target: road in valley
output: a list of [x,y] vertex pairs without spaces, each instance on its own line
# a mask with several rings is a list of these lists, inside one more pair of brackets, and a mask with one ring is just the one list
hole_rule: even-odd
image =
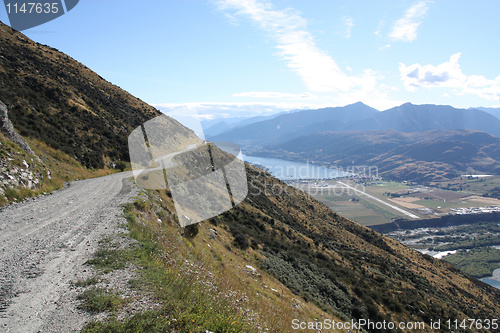
[[76,291],[70,283],[90,276],[89,267],[83,265],[96,250],[100,239],[106,234],[124,231],[118,224],[124,223],[122,204],[131,201],[138,191],[130,180],[132,172],[125,172],[104,177],[71,182],[70,186],[49,195],[9,206],[0,211],[0,332],[77,332],[90,317],[86,312],[77,309]]
[[420,218],[416,215],[412,213],[398,207],[394,205],[388,203],[380,199],[365,192],[355,188],[347,184],[340,181],[336,181],[338,183],[349,189],[354,191],[359,194],[367,197],[370,199],[387,206],[401,213],[414,219],[418,219]]

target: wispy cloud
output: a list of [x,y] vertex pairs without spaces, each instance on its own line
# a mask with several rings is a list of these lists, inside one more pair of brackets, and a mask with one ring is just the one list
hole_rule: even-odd
[[399,69],[402,80],[407,90],[413,91],[420,87],[433,88],[453,88],[456,95],[472,94],[490,100],[500,100],[500,75],[492,80],[480,75],[467,75],[463,73],[459,63],[461,52],[451,55],[450,60],[436,66],[432,65],[423,65],[416,63],[411,65],[399,64]]
[[353,20],[351,17],[345,17],[343,20],[344,23],[346,27],[346,31],[345,38],[349,39],[351,36],[352,29],[354,25]]
[[427,13],[429,4],[433,1],[424,0],[419,2],[408,9],[405,14],[401,19],[397,20],[389,34],[390,38],[395,41],[402,41],[411,42],[417,38],[417,32],[418,28],[422,22]]
[[319,92],[345,92],[355,88],[364,88],[372,83],[365,80],[371,74],[368,70],[360,76],[348,76],[343,72],[333,58],[318,48],[311,33],[307,31],[307,21],[294,9],[274,10],[269,3],[256,0],[221,0],[216,2],[219,8],[224,11],[227,15],[248,17],[262,29],[269,33],[274,40],[280,57],[285,60],[288,67],[299,75],[310,91]]
[[264,98],[282,98],[303,99],[308,99],[317,98],[317,96],[307,92],[300,94],[287,93],[275,92],[240,92],[242,93],[238,93],[231,95],[234,97],[241,97]]
[[153,106],[170,115],[175,114],[183,115],[187,113],[196,115],[195,117],[201,120],[208,120],[218,118],[238,117],[239,116],[246,117],[260,115],[269,115],[284,111],[299,109],[311,109],[328,106],[330,105],[321,105],[308,103],[292,102],[277,103],[249,102],[193,102],[189,103],[171,103],[153,104]]
[[[398,105],[399,101],[390,100],[388,93],[393,89],[379,82],[385,77],[370,69],[366,69],[357,74],[347,74],[342,70],[333,57],[326,53],[317,46],[313,36],[307,29],[307,20],[303,18],[299,12],[291,8],[280,10],[274,9],[270,2],[262,0],[216,0],[217,7],[226,15],[230,17],[233,24],[236,19],[243,17],[248,18],[261,29],[265,31],[270,35],[278,50],[277,54],[285,63],[287,67],[298,75],[306,86],[307,90],[320,96],[316,99],[317,103],[326,103],[330,105],[347,105],[361,100],[377,108]],[[346,21],[349,26],[354,25],[352,21]]]

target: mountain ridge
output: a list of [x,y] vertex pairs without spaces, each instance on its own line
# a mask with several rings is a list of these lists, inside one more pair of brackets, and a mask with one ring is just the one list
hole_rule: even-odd
[[483,111],[476,109],[459,109],[446,105],[435,105],[431,104],[415,105],[410,103],[406,103],[401,105],[387,110],[349,126],[348,130],[385,130],[392,129],[404,132],[416,132],[430,130],[449,129],[447,130],[464,129],[474,129],[483,131],[499,137],[500,135],[500,121],[493,116]]
[[347,124],[360,117],[364,118],[379,111],[368,106],[360,102],[342,107],[332,107],[313,110],[307,110],[281,115],[272,119],[258,122],[229,131],[209,138],[214,141],[231,141],[243,145],[254,145],[265,146],[269,142],[277,143],[286,141],[295,137],[320,131],[336,129],[343,129]]
[[215,141],[229,141],[237,143],[251,149],[256,146],[265,147],[271,142],[277,144],[317,132],[333,131],[388,130],[394,130],[402,132],[415,132],[431,130],[449,130],[468,129],[482,131],[500,137],[500,120],[485,111],[474,109],[458,109],[451,106],[427,104],[419,105],[408,103],[383,111],[379,111],[359,102],[341,107],[306,110],[290,114],[281,115],[273,119],[258,122],[210,137]]

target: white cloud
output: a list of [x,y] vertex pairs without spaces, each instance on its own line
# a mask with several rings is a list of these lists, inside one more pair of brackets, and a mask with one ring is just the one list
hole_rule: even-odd
[[318,97],[314,95],[308,92],[307,92],[300,94],[287,93],[275,92],[240,92],[242,93],[238,93],[231,95],[234,97],[241,97],[264,98],[283,98],[306,99],[311,99],[316,98]]
[[401,63],[399,65],[400,74],[404,84],[407,89],[413,91],[419,87],[446,87],[457,88],[463,86],[466,80],[466,76],[463,74],[458,61],[460,57],[461,53],[456,53],[451,56],[449,61],[443,63],[436,66],[432,65],[422,65],[417,63],[407,66]]
[[347,17],[343,19],[343,21],[346,27],[346,31],[345,38],[349,39],[351,36],[352,27],[354,26],[353,19],[351,17]]
[[425,0],[419,2],[408,9],[405,14],[401,19],[397,20],[388,36],[393,40],[398,41],[402,41],[411,42],[417,38],[417,31],[425,16],[427,13],[428,5],[433,2]]
[[443,63],[436,66],[432,65],[422,65],[417,63],[408,66],[400,62],[399,67],[401,78],[407,90],[413,91],[420,87],[433,88],[452,88],[456,95],[472,94],[490,100],[500,100],[500,75],[492,80],[480,75],[472,75],[468,76],[463,73],[459,63],[461,53],[456,53],[451,56],[449,61]]
[[245,116],[268,115],[284,111],[299,109],[306,109],[317,108],[314,103],[302,103],[298,102],[282,103],[243,102],[242,102],[193,102],[189,103],[172,103],[152,104],[164,113],[173,114],[190,112],[197,115],[196,117],[202,120],[207,120],[217,118],[221,118]]
[[[201,102],[179,103],[170,103],[152,104],[164,113],[173,114],[194,113],[201,120],[208,120],[218,118],[226,118],[230,117],[268,115],[284,111],[303,109],[315,109],[328,107],[343,106],[360,101],[379,110],[385,110],[400,105],[406,101],[400,100],[390,100],[383,94],[378,95],[375,91],[368,99],[362,92],[354,92],[353,94],[337,96],[333,97],[328,94],[325,96],[318,96],[315,100],[283,102]],[[398,88],[386,86],[383,83],[381,89],[385,91],[396,90]]]
[[[327,106],[341,106],[361,101],[380,109],[401,104],[400,101],[391,100],[388,96],[391,88],[379,83],[383,78],[380,74],[370,69],[366,69],[359,74],[346,74],[332,57],[318,47],[312,35],[307,29],[307,20],[302,17],[299,12],[293,9],[275,10],[270,3],[264,0],[216,0],[217,7],[233,20],[243,17],[247,17],[261,29],[269,34],[274,42],[276,48],[280,51],[276,54],[283,60],[288,68],[297,74],[306,86],[307,90],[319,96],[314,102],[316,107]],[[244,97],[277,97],[300,98],[300,96],[271,96],[270,93],[250,92]],[[346,20],[349,26],[353,25],[352,21]],[[311,104],[314,98],[311,93]],[[352,72],[348,68],[346,72]]]
[[[278,55],[284,60],[289,68],[298,74],[309,90],[316,92],[346,92],[355,89],[367,90],[366,72],[360,76],[347,76],[340,68],[333,58],[328,55],[317,47],[313,37],[307,30],[307,21],[296,11],[291,9],[281,10],[273,10],[269,3],[256,0],[217,0],[218,7],[226,13],[230,11],[235,16],[247,16],[261,28],[270,34],[276,43],[276,47],[279,51]],[[370,87],[371,82],[367,82]]]

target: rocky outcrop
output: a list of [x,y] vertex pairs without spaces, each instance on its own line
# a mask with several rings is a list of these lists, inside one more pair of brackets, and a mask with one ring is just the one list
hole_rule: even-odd
[[35,154],[29,145],[22,136],[17,133],[14,128],[12,123],[8,117],[8,110],[6,105],[0,100],[0,130],[6,137],[8,139],[15,143],[24,150],[24,151],[33,156],[39,161],[41,161],[39,157]]
[[[43,172],[44,168],[39,157],[33,151],[27,142],[15,130],[8,116],[6,105],[0,101],[0,131],[5,137],[9,141],[18,145],[10,147],[10,143],[0,143],[0,196],[6,195],[5,190],[12,188],[16,188],[23,187],[32,189],[40,186],[44,176]],[[12,147],[20,147],[13,149]],[[22,154],[21,149],[24,151]],[[29,156],[24,153],[25,151]]]
[[24,160],[23,160],[21,165],[16,165],[9,163],[9,158],[5,159],[7,160],[0,159],[0,195],[4,195],[4,189],[11,188],[24,187],[32,189],[40,186],[41,182],[43,178],[43,174],[39,171],[38,172],[29,164]]

